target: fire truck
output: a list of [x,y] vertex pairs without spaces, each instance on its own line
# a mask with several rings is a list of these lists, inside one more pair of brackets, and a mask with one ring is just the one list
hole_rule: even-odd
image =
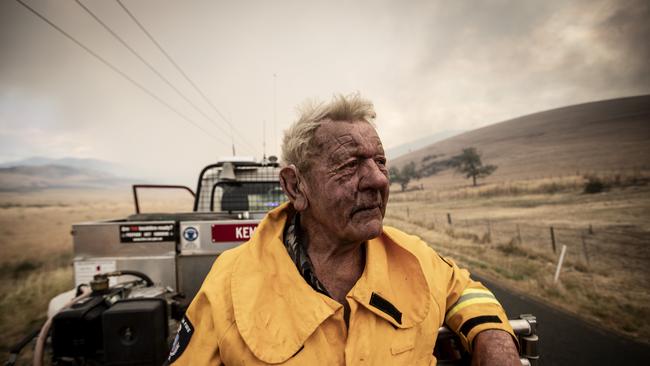
[[[46,358],[54,365],[161,365],[166,361],[170,345],[185,310],[197,292],[218,255],[247,241],[265,214],[286,200],[279,182],[279,165],[275,156],[256,161],[252,158],[233,158],[222,159],[202,169],[195,191],[186,186],[137,184],[132,186],[135,209],[134,214],[121,219],[79,223],[72,226],[75,288],[52,299],[48,311],[48,320],[39,332],[29,336],[13,348],[7,365],[13,365],[21,349],[35,337],[34,365],[41,365]],[[158,213],[141,213],[139,192],[149,189],[183,190],[195,198],[192,212]],[[536,365],[537,356],[536,322],[534,317],[527,315],[511,321],[521,345],[522,365]],[[443,326],[439,331],[436,352],[440,365],[461,365],[468,361],[468,355],[463,352],[457,337]]]

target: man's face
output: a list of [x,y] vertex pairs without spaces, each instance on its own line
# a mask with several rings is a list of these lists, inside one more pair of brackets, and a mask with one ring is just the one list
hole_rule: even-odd
[[367,122],[330,122],[322,124],[317,130],[314,140],[319,152],[312,159],[309,171],[305,173],[307,189],[306,194],[309,204],[307,211],[326,233],[336,237],[340,242],[357,243],[377,237],[381,232],[389,191],[388,171],[386,167],[386,160],[381,142],[374,128]]

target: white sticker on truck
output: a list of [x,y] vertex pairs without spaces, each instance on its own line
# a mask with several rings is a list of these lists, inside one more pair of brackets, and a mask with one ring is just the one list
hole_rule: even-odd
[[181,243],[182,249],[185,250],[198,249],[200,241],[200,233],[199,226],[186,226],[181,224],[181,234],[182,232]]
[[[94,275],[101,273],[111,272],[116,270],[116,261],[112,260],[88,260],[90,261],[74,262],[75,280],[75,287],[83,283],[87,284],[93,279]],[[109,280],[109,285],[114,285],[118,282],[116,277],[111,277]]]

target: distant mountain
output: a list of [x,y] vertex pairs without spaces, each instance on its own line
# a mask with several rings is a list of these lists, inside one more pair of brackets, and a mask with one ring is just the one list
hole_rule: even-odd
[[0,163],[0,168],[24,166],[37,166],[52,165],[94,170],[100,172],[109,173],[118,176],[123,176],[125,169],[116,163],[97,159],[87,158],[73,158],[69,157],[54,159],[43,157],[32,157],[12,162]]
[[126,186],[136,182],[131,179],[121,178],[111,172],[117,170],[118,166],[109,162],[93,159],[78,159],[74,158],[52,159],[36,157],[14,162],[0,164],[0,191],[28,191],[58,188],[104,188]]
[[389,148],[385,151],[387,158],[394,159],[406,154],[410,153],[419,149],[425,147],[434,143],[459,134],[463,132],[462,130],[446,130],[400,145],[395,147]]
[[[475,147],[482,153],[484,162],[498,165],[498,169],[491,179],[516,179],[532,177],[547,177],[552,175],[613,171],[650,170],[650,94],[575,105],[527,115],[467,132],[430,145],[394,160],[393,165],[400,166],[411,161],[419,165],[442,161],[460,153],[463,148]],[[438,175],[430,178],[439,181]],[[464,179],[458,175],[457,180]]]

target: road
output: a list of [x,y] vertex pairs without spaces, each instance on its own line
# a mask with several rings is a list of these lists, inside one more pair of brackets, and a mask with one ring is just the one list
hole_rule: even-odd
[[[538,321],[538,333],[540,340],[539,346],[541,355],[540,364],[545,366],[568,365],[650,365],[650,346],[610,333],[578,319],[568,314],[536,301],[513,293],[488,280],[473,275],[472,277],[480,281],[493,292],[502,304],[510,318],[517,318],[519,314],[530,313],[536,316]],[[638,321],[647,321],[645,318]]]

